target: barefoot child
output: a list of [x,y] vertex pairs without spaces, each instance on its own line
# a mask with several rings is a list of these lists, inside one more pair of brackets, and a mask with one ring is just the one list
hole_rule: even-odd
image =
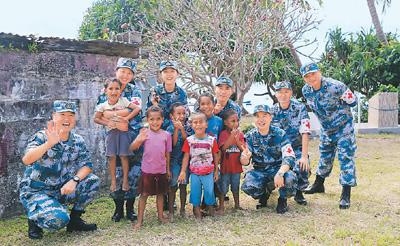
[[217,213],[221,215],[224,213],[224,198],[226,195],[230,186],[232,191],[235,205],[235,209],[241,209],[239,203],[239,196],[240,174],[243,172],[241,163],[240,162],[240,154],[244,147],[244,136],[242,132],[238,129],[239,125],[239,118],[237,113],[234,109],[229,109],[223,113],[224,128],[219,137],[219,144],[221,152],[221,164],[220,168],[221,176],[220,185],[221,193],[219,198],[220,202],[219,207]]
[[218,146],[215,137],[210,136],[206,133],[207,125],[207,117],[202,113],[194,113],[191,117],[191,124],[194,131],[194,135],[188,137],[184,143],[182,150],[184,153],[181,171],[177,182],[184,183],[186,179],[186,169],[188,165],[191,173],[190,178],[190,202],[193,206],[193,212],[196,218],[202,218],[200,207],[202,193],[204,192],[204,199],[209,211],[210,216],[214,216],[215,195],[214,194],[214,184],[218,179],[218,165],[219,161],[218,154]]
[[151,106],[147,111],[146,115],[149,126],[149,129],[143,127],[138,136],[130,146],[130,150],[137,150],[143,143],[144,149],[141,168],[142,172],[138,187],[138,191],[140,194],[140,198],[138,208],[138,220],[134,227],[135,230],[139,229],[142,225],[147,199],[149,196],[156,195],[156,199],[158,219],[161,223],[167,223],[167,221],[163,215],[163,202],[164,196],[168,191],[168,180],[170,176],[170,153],[172,150],[172,142],[171,135],[167,132],[161,129],[164,119],[162,109],[157,106]]
[[[129,150],[129,145],[131,141],[128,131],[122,131],[116,126],[120,120],[128,121],[137,115],[142,110],[138,106],[131,102],[126,98],[121,96],[121,82],[115,78],[113,79],[106,80],[105,86],[105,90],[107,97],[107,101],[98,105],[95,110],[96,112],[93,120],[98,124],[104,125],[107,129],[106,146],[106,155],[108,158],[109,170],[111,178],[111,184],[110,189],[113,193],[116,189],[116,159],[118,155],[121,160],[123,175],[122,191],[128,191],[129,189],[128,177],[129,167],[128,156],[130,155]],[[129,108],[133,110],[129,114],[119,115],[118,111]],[[111,112],[115,111],[112,117],[107,118],[105,112]]]
[[187,137],[189,133],[185,131],[186,111],[185,106],[181,103],[172,103],[170,114],[171,124],[167,127],[167,131],[172,135],[172,140],[173,146],[171,154],[170,168],[171,174],[170,187],[169,194],[168,199],[169,197],[169,218],[171,222],[174,214],[174,208],[176,193],[179,185],[180,195],[180,214],[183,218],[185,215],[185,209],[187,193],[188,173],[188,168],[186,174],[187,172],[186,180],[178,185],[178,178],[182,165],[183,154],[182,149],[183,144]]

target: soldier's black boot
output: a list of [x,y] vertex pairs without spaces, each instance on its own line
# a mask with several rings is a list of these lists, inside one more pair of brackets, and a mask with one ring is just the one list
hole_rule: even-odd
[[267,207],[267,202],[269,198],[270,194],[268,193],[263,194],[259,199],[259,203],[256,205],[256,209],[260,209],[266,207]]
[[294,199],[298,204],[303,205],[307,205],[307,202],[303,195],[302,191],[301,190],[297,190]]
[[279,197],[278,199],[278,203],[276,209],[277,213],[279,214],[283,214],[288,211],[287,202],[287,200],[288,199]]
[[325,179],[318,175],[317,175],[314,183],[303,192],[306,194],[323,193],[325,192],[324,185],[324,181]]
[[348,209],[350,206],[351,187],[346,185],[342,187],[342,191],[341,196],[339,207],[341,209]]
[[115,206],[115,210],[113,216],[112,215],[112,220],[115,222],[119,222],[124,216],[123,206],[124,202],[124,200],[118,199],[114,199]]
[[28,219],[28,235],[30,239],[41,239],[43,236],[43,229],[38,226],[35,221],[31,220]]
[[126,218],[132,221],[133,221],[137,220],[137,216],[134,210],[134,205],[135,199],[128,199],[126,202]]
[[88,224],[83,220],[81,219],[81,215],[85,212],[83,211],[71,210],[70,216],[70,220],[67,226],[67,230],[68,232],[77,231],[92,231],[97,230],[97,225],[95,224]]

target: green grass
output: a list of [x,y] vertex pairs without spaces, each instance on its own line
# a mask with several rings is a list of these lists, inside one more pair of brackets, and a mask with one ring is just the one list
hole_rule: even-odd
[[[340,186],[338,182],[338,162],[335,162],[332,175],[326,181],[326,194],[306,195],[309,205],[305,206],[297,205],[291,198],[289,202],[289,212],[283,215],[275,214],[277,195],[275,190],[269,201],[267,209],[255,210],[256,201],[241,193],[241,206],[246,209],[242,211],[233,211],[233,199],[227,204],[226,216],[211,218],[207,217],[200,221],[195,220],[191,215],[191,205],[187,206],[187,218],[176,217],[174,223],[161,225],[157,222],[154,197],[149,200],[143,228],[138,232],[133,232],[131,223],[125,220],[119,223],[114,223],[110,220],[113,210],[113,204],[108,196],[102,196],[89,206],[83,219],[98,223],[99,231],[92,233],[84,233],[70,234],[63,230],[54,233],[46,232],[43,240],[39,241],[29,240],[26,232],[27,228],[25,216],[0,221],[0,245],[160,245],[289,245],[400,245],[400,171],[399,167],[400,151],[400,136],[390,135],[376,135],[372,137],[364,135],[358,138],[357,164],[358,186],[352,190],[352,202],[350,210],[341,211],[338,207],[338,202],[340,194]],[[314,173],[318,160],[318,141],[312,140],[310,149]],[[310,180],[314,181],[314,175]]]

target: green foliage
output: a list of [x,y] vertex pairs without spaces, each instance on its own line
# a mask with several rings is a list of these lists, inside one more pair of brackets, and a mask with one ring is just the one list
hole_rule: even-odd
[[373,30],[365,31],[354,34],[347,34],[342,32],[340,27],[328,33],[328,41],[320,62],[323,74],[344,82],[353,90],[358,91],[365,95],[369,98],[376,93],[381,85],[391,85],[398,88],[400,81],[400,44],[394,35],[388,34],[387,37],[389,42],[386,46],[379,41]]
[[378,91],[379,92],[398,92],[399,94],[400,90],[400,87],[397,87],[397,88],[392,85],[380,85]]
[[28,51],[31,53],[38,53],[39,51],[39,47],[38,42],[37,44],[34,40],[32,43],[28,44]]
[[79,38],[83,40],[94,39],[108,39],[111,33],[120,33],[126,31],[121,26],[126,23],[128,24],[130,30],[143,31],[142,28],[148,23],[154,20],[154,15],[152,12],[158,1],[152,0],[143,1],[137,0],[96,0],[93,4],[87,11],[82,24],[79,30]]
[[[290,81],[293,85],[293,93],[294,97],[298,98],[302,96],[301,89],[304,83],[303,80],[299,74],[299,70],[293,57],[290,52],[289,48],[283,48],[279,49],[273,50],[270,56],[264,58],[264,61],[262,69],[257,75],[255,81],[260,81],[267,85],[273,91],[273,84],[278,81],[282,81],[285,80]],[[275,100],[271,94],[269,95]]]

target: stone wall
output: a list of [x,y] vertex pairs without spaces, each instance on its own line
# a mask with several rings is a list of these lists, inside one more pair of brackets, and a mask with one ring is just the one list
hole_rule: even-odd
[[23,211],[18,199],[18,185],[25,168],[21,161],[21,156],[26,144],[27,139],[37,130],[45,126],[46,121],[50,119],[52,101],[59,99],[75,100],[79,106],[78,119],[76,131],[84,137],[91,152],[96,174],[104,180],[107,172],[105,163],[103,134],[101,128],[93,122],[92,118],[97,97],[100,92],[104,78],[113,76],[116,62],[119,57],[94,54],[53,51],[47,51],[36,53],[30,53],[26,51],[4,50],[0,51],[0,195],[0,218],[19,213]]

